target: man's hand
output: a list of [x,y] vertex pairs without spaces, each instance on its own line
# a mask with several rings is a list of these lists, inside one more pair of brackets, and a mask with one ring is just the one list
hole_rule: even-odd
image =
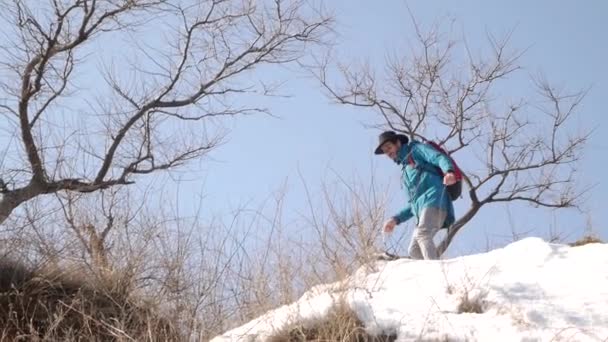
[[444,175],[443,184],[447,186],[455,184],[457,180],[455,175],[453,172],[449,172]]
[[394,229],[397,224],[396,220],[393,218],[391,218],[384,223],[383,229],[385,233],[391,233]]

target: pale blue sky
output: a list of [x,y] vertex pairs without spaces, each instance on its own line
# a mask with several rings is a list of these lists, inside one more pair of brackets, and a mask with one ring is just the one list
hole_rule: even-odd
[[[567,210],[562,212],[543,209],[531,209],[525,205],[497,205],[485,208],[465,229],[455,241],[450,251],[451,256],[484,249],[488,238],[493,245],[500,245],[511,239],[511,231],[547,236],[550,229],[567,234],[586,227],[589,220],[594,229],[606,239],[608,234],[601,212],[606,208],[605,201],[608,186],[602,178],[608,164],[607,144],[603,139],[607,131],[604,98],[608,90],[608,41],[604,34],[608,29],[608,4],[599,1],[587,2],[585,6],[573,2],[535,1],[486,2],[482,1],[442,2],[412,1],[408,4],[423,28],[446,16],[456,19],[456,37],[464,35],[472,48],[476,47],[486,38],[486,31],[499,35],[514,30],[511,47],[528,50],[520,62],[532,75],[541,70],[554,82],[572,89],[593,85],[580,111],[581,126],[596,129],[579,170],[583,184],[597,184],[591,191],[584,206],[588,213]],[[379,132],[364,127],[363,122],[369,122],[375,117],[365,111],[331,104],[314,81],[299,76],[290,78],[285,91],[294,96],[286,99],[273,99],[269,104],[279,119],[252,117],[237,120],[227,144],[213,154],[215,162],[205,164],[205,191],[208,195],[207,207],[222,210],[246,202],[255,203],[262,200],[286,181],[289,189],[286,214],[307,211],[298,171],[313,188],[332,169],[348,178],[356,174],[366,180],[373,168],[377,179],[389,180],[396,185],[393,189],[395,201],[392,211],[398,209],[406,199],[397,184],[400,170],[385,158],[375,158],[371,154]],[[341,56],[382,62],[387,52],[396,52],[413,31],[404,1],[329,1],[326,6],[337,13],[339,38],[336,49]],[[193,182],[194,189],[203,185]]]
[[[291,68],[264,74],[264,78],[288,81],[280,92],[291,95],[287,98],[271,98],[256,103],[268,106],[278,118],[263,116],[240,117],[227,125],[232,129],[225,144],[213,152],[210,157],[190,165],[187,172],[179,172],[172,176],[188,179],[180,184],[178,195],[168,192],[166,200],[178,206],[181,214],[187,215],[195,211],[200,195],[205,195],[201,214],[205,217],[217,212],[225,214],[244,204],[255,208],[285,183],[289,191],[283,212],[288,220],[308,211],[300,174],[314,192],[322,180],[334,180],[333,171],[350,180],[355,175],[365,182],[369,180],[372,172],[377,179],[394,185],[389,194],[394,200],[386,211],[393,214],[405,204],[405,196],[398,183],[399,169],[388,159],[372,155],[379,131],[363,127],[363,123],[372,121],[375,117],[371,112],[332,104],[315,81]],[[604,239],[608,239],[608,232],[603,215],[608,185],[602,178],[608,166],[608,143],[603,139],[608,132],[604,98],[608,91],[608,38],[604,35],[608,30],[608,4],[603,1],[576,2],[530,1],[488,2],[490,1],[410,1],[409,5],[419,24],[426,29],[434,22],[449,17],[456,20],[452,33],[455,38],[464,36],[474,51],[480,47],[488,32],[500,35],[513,30],[511,47],[528,50],[520,60],[527,72],[534,74],[542,70],[550,80],[574,90],[593,85],[580,110],[579,126],[596,129],[579,168],[582,185],[597,184],[588,194],[583,213],[573,210],[559,211],[532,209],[525,205],[496,205],[484,208],[454,241],[448,254],[457,255],[484,250],[488,239],[492,246],[499,246],[511,240],[513,230],[530,235],[548,236],[550,230],[567,233],[574,232],[573,239],[589,223]],[[379,69],[387,53],[407,53],[404,47],[413,30],[404,0],[331,0],[324,5],[337,15],[336,53],[346,61],[368,59]],[[515,95],[527,89],[520,79],[512,79],[505,95]],[[396,241],[411,231],[401,226]],[[457,212],[462,212],[462,203],[457,203]],[[110,51],[114,48],[104,43],[104,48]],[[466,160],[458,161],[466,170]],[[89,80],[99,80],[97,75]]]

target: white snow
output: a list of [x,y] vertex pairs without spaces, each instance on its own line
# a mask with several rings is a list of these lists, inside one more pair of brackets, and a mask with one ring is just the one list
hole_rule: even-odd
[[[387,262],[383,261],[369,267],[363,267],[343,282],[318,286],[310,290],[295,303],[278,308],[244,325],[215,338],[211,341],[264,341],[276,331],[281,331],[295,323],[306,324],[324,316],[338,300],[345,301],[364,323],[368,332],[374,334],[380,333],[397,334],[397,341],[439,340],[460,341],[608,341],[608,244],[593,244],[577,247],[547,243],[537,238],[527,238],[491,252],[438,261],[414,261],[405,259]],[[458,313],[457,307],[466,292],[470,298],[480,298],[483,302],[483,313]]]

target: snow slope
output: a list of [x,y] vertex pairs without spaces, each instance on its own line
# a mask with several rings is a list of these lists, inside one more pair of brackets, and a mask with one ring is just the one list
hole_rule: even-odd
[[[491,252],[439,261],[414,261],[405,259],[387,262],[379,262],[371,267],[363,267],[347,280],[338,283],[316,286],[296,302],[271,311],[259,318],[213,339],[212,341],[263,341],[276,330],[280,330],[295,322],[306,323],[322,317],[337,300],[345,300],[364,323],[369,333],[397,333],[397,341],[439,340],[458,341],[608,341],[608,244],[593,244],[577,247],[547,243],[537,238],[527,238]],[[458,313],[458,305],[466,292],[470,298],[478,298],[483,301],[484,313]]]

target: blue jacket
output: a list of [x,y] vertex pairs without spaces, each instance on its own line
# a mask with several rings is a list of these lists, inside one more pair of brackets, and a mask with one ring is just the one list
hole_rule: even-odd
[[[406,145],[403,145],[400,150],[396,161],[402,168],[402,180],[409,198],[409,204],[394,217],[398,224],[406,221],[414,216],[418,222],[421,213],[424,208],[434,207],[445,210],[447,214],[443,227],[447,227],[455,221],[454,209],[442,177],[436,168],[437,166],[445,173],[454,169],[452,162],[447,156],[427,144],[420,143],[416,141],[412,141]],[[410,155],[416,167],[412,167],[409,162]]]

